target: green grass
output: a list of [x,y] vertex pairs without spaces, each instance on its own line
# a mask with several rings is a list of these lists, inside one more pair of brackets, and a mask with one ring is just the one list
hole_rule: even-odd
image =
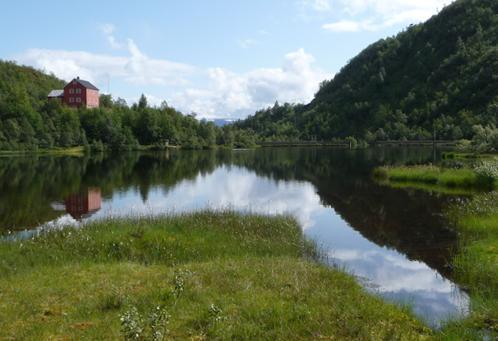
[[[315,246],[306,240],[296,222],[291,218],[205,212],[175,217],[112,220],[91,224],[80,230],[72,229],[49,233],[32,240],[9,243],[0,241],[0,339],[122,339],[120,318],[125,314],[127,331],[141,324],[149,333],[159,330],[172,339],[287,339],[406,340],[427,339],[433,333],[419,322],[405,309],[389,304],[369,294],[357,284],[354,278],[340,271],[320,265],[315,261],[319,256]],[[156,312],[167,312],[168,318],[161,314]]]
[[433,191],[448,192],[448,190],[456,189],[456,191],[451,191],[448,193],[459,194],[463,189],[466,193],[469,190],[488,190],[498,188],[498,178],[492,179],[485,177],[479,175],[474,169],[466,168],[457,169],[445,168],[429,165],[421,165],[419,166],[381,167],[374,169],[374,177],[382,183],[389,184],[395,184],[399,187],[411,187],[425,189],[429,189]]
[[464,327],[470,327],[488,329],[496,338],[498,334],[498,192],[476,195],[472,200],[454,205],[448,212],[449,217],[453,220],[460,233],[461,250],[452,261],[457,281],[470,292],[472,306],[472,313],[469,319],[461,326],[449,324],[448,329],[460,330]]
[[[495,337],[498,336],[498,192],[474,192],[473,199],[455,204],[448,210],[447,214],[458,230],[461,245],[460,250],[451,261],[456,282],[468,291],[471,298],[471,315],[463,321],[449,323],[439,336],[449,340],[454,338],[471,339],[478,336],[474,333],[480,330],[485,330]],[[471,194],[474,189],[483,188],[489,188],[490,181],[484,182],[473,169],[443,169],[432,166],[414,166],[412,167],[383,167],[375,170],[375,177],[382,182],[394,187],[407,187],[453,194],[466,193]],[[491,163],[485,165],[493,173],[492,168],[496,167]],[[493,188],[498,188],[496,178],[491,183]]]
[[0,150],[0,157],[5,156],[31,155],[33,154],[42,155],[65,156],[75,156],[79,157],[85,155],[85,148],[81,146],[80,147],[60,148],[45,149],[29,150]]

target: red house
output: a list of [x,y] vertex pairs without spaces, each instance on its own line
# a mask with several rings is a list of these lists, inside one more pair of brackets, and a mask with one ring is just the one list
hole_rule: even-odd
[[79,107],[94,108],[99,108],[99,89],[89,82],[81,79],[77,77],[70,82],[65,86],[63,90],[52,90],[48,96],[48,99],[59,99],[65,104],[69,106],[79,108]]

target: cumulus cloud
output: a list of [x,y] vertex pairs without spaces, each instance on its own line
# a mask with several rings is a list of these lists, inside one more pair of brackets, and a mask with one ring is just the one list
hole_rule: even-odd
[[96,54],[84,51],[51,50],[45,49],[30,49],[14,58],[21,63],[27,64],[54,74],[67,81],[77,76],[87,79],[98,84],[105,81],[109,77],[122,79],[127,82],[137,84],[151,84],[162,85],[186,83],[186,76],[193,72],[194,68],[189,65],[161,59],[150,58],[139,49],[133,40],[129,39],[127,46],[128,56],[121,56],[102,54]]
[[[341,15],[344,19],[325,24],[322,27],[327,30],[334,32],[347,32],[376,31],[401,24],[419,23],[429,18],[440,10],[446,5],[454,0],[345,0],[307,0],[308,7],[320,12],[327,10]],[[319,5],[322,1],[327,4]]]
[[177,93],[172,100],[173,104],[182,108],[189,107],[193,111],[203,113],[205,117],[224,116],[231,113],[235,117],[239,117],[264,107],[271,105],[276,101],[297,103],[310,101],[318,89],[320,82],[332,76],[313,66],[314,57],[300,49],[286,55],[284,65],[279,68],[258,68],[245,73],[239,74],[223,68],[211,68],[206,71],[209,82],[209,86],[205,88],[190,88]]

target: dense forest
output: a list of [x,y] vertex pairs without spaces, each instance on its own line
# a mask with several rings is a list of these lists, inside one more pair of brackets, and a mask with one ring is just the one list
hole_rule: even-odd
[[236,123],[237,128],[253,130],[263,140],[331,140],[335,138],[353,137],[370,143],[379,140],[410,140],[431,139],[435,131],[438,139],[471,139],[477,132],[490,131],[498,137],[496,126],[498,119],[498,0],[458,0],[425,23],[411,26],[396,36],[378,41],[367,48],[349,62],[332,80],[323,82],[313,101],[307,105],[276,104],[272,107],[258,112],[247,119]]
[[99,109],[88,109],[82,108],[77,110],[64,106],[59,101],[47,101],[47,95],[52,89],[63,88],[65,83],[55,77],[26,66],[19,66],[12,62],[0,62],[0,150],[10,150],[81,146],[86,146],[95,148],[132,149],[141,146],[163,147],[167,144],[193,149],[210,148],[217,145],[224,145],[230,147],[249,147],[254,145],[254,136],[247,131],[228,126],[219,129],[214,123],[196,119],[195,115],[185,115],[170,107],[165,103],[159,107],[152,107],[148,105],[146,97],[142,95],[139,102],[130,106],[122,99],[113,99],[108,95],[101,95]]

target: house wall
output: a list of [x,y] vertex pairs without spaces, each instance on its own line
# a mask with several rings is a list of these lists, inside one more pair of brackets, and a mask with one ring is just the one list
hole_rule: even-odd
[[99,91],[86,88],[76,81],[72,81],[68,83],[64,89],[64,94],[63,103],[71,107],[79,108],[83,106],[89,108],[99,108]]
[[81,85],[75,81],[71,81],[64,89],[64,96],[63,103],[71,107],[75,107],[77,108],[86,105],[86,88]]
[[86,89],[86,106],[89,108],[98,108],[99,106],[99,91],[90,89]]

